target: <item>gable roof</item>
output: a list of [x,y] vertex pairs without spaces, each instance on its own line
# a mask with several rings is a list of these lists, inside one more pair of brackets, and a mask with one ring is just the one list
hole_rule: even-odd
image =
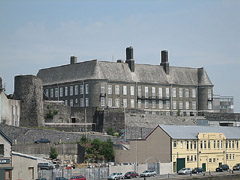
[[12,140],[7,136],[0,130],[0,135],[5,139],[12,145]]
[[55,67],[43,69],[40,69],[37,75],[43,81],[43,85],[59,84],[67,82],[78,81],[89,79],[105,79],[109,81],[119,81],[136,83],[145,83],[168,84],[189,85],[193,86],[204,85],[213,86],[207,74],[203,68],[197,68],[177,67],[169,66],[169,75],[166,74],[162,66],[158,65],[139,64],[135,64],[135,71],[131,72],[129,68],[127,63],[122,63],[93,60],[73,64],[71,64]]
[[228,139],[240,139],[240,127],[232,127],[214,126],[189,126],[171,125],[160,125],[159,127],[163,130],[173,139],[197,139],[198,134],[201,133],[223,133],[226,137]]

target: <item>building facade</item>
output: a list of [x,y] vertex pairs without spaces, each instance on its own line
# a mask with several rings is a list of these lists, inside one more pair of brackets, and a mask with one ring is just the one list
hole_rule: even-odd
[[177,67],[169,66],[167,51],[161,51],[161,65],[135,64],[133,56],[133,48],[129,46],[126,50],[126,61],[119,60],[116,62],[110,62],[94,60],[77,63],[77,57],[72,56],[70,60],[70,64],[61,66],[43,69],[39,70],[37,76],[42,79],[44,92],[47,97],[52,100],[62,100],[68,105],[74,107],[86,107],[109,108],[140,109],[154,114],[173,115],[195,115],[201,112],[212,112],[212,102],[213,86],[206,72],[203,68],[197,68]]
[[213,108],[214,112],[223,113],[234,113],[234,97],[232,96],[226,96],[214,95],[213,98]]

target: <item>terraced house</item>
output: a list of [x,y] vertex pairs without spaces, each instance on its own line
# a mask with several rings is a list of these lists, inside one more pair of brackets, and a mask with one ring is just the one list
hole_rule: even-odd
[[120,60],[113,62],[94,60],[77,63],[77,57],[73,56],[70,59],[70,64],[54,67],[39,70],[37,76],[42,79],[45,94],[52,100],[58,100],[65,101],[65,104],[74,107],[116,108],[135,109],[143,110],[153,114],[166,115],[175,115],[179,114],[188,115],[196,115],[201,112],[212,111],[212,102],[213,86],[206,72],[203,68],[194,68],[169,66],[168,57],[168,51],[161,51],[161,63],[158,65],[140,64],[136,64],[133,55],[133,48],[129,46],[126,50],[126,61]]

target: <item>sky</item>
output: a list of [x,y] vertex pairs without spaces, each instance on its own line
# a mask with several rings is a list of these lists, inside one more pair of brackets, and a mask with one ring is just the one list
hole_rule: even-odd
[[95,59],[109,61],[116,61],[120,59],[125,59],[125,48],[133,45],[135,63],[160,65],[160,50],[168,50],[170,66],[192,67],[197,68],[204,67],[214,85],[214,94],[225,96],[234,96],[234,106],[235,112],[240,112],[240,67],[240,0],[203,0],[199,1],[187,0],[38,0],[0,0],[0,76],[8,94],[13,93],[14,89],[14,79],[15,75],[37,74],[39,69],[68,64],[71,55],[78,56],[78,62]]

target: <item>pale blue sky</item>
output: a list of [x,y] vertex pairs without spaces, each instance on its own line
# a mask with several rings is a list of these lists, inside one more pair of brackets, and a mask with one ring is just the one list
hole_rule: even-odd
[[134,58],[136,63],[147,64],[160,64],[160,51],[166,48],[169,52],[170,66],[204,67],[214,85],[214,94],[231,95],[235,97],[235,112],[240,112],[240,82],[239,78],[240,72],[240,0],[204,0],[198,1],[190,0],[186,1],[182,0],[119,0],[105,1],[97,0],[93,1],[89,0],[11,0],[0,0],[0,75],[6,85],[7,93],[13,93],[14,76],[21,74],[36,74],[40,68],[55,66],[69,63],[69,58],[72,54],[78,56],[78,61],[97,59],[110,61],[120,59],[125,59],[125,48],[130,45],[134,47]]

